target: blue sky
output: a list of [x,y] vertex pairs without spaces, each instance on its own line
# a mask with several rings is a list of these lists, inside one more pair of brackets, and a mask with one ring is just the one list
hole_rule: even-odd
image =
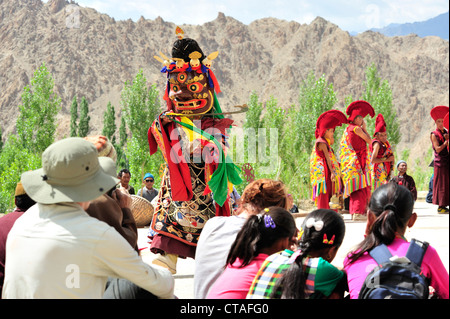
[[106,13],[117,20],[125,20],[129,18],[136,21],[142,16],[146,19],[154,19],[159,16],[164,20],[178,24],[190,24],[199,25],[216,19],[218,12],[222,12],[227,16],[233,17],[246,25],[257,19],[268,17],[273,17],[285,20],[308,24],[319,16],[337,25],[342,29],[346,31],[362,32],[371,28],[378,28],[386,26],[391,23],[402,23],[423,21],[449,11],[449,0],[319,0],[197,0],[193,1],[179,0],[131,0],[127,1],[119,0],[75,0],[80,6],[93,8],[102,13]]

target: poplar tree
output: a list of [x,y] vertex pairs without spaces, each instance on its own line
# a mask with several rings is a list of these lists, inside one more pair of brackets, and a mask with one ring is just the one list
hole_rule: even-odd
[[399,123],[396,110],[394,108],[392,100],[392,92],[389,84],[387,80],[383,80],[379,75],[376,65],[373,62],[366,70],[366,80],[363,84],[365,88],[365,91],[362,96],[361,99],[370,103],[375,110],[375,114],[374,118],[366,117],[367,127],[371,136],[373,134],[375,127],[375,120],[378,114],[382,114],[386,123],[387,138],[389,142],[393,147],[399,143],[400,139],[400,134]]
[[56,117],[61,108],[61,100],[54,91],[54,81],[44,62],[35,72],[30,84],[24,88],[22,95],[22,103],[19,107],[19,115],[17,119],[16,127],[19,140],[23,147],[27,148],[33,152],[39,153],[44,151],[47,147],[53,143],[57,125],[56,122]]
[[114,106],[110,103],[112,102],[108,102],[107,107],[103,115],[103,124],[102,135],[106,136],[114,145],[116,141],[115,135],[114,135],[117,128],[115,121],[115,111]]
[[161,110],[158,91],[155,84],[149,86],[141,68],[131,83],[126,81],[121,94],[121,104],[123,113],[123,117],[130,132],[130,136],[127,142],[127,149],[126,151],[129,168],[132,173],[131,182],[136,185],[141,183],[143,175],[147,172],[151,172],[155,173],[159,171],[159,167],[163,160],[160,151],[150,158],[147,133],[149,128]]
[[70,135],[71,137],[75,137],[79,135],[77,135],[77,130],[78,108],[78,104],[76,96],[73,97],[75,98],[73,98],[70,110],[71,117],[70,126]]
[[80,118],[78,126],[78,136],[81,137],[86,137],[89,131],[89,126],[90,116],[88,115],[89,111],[88,107],[88,103],[85,97],[83,97],[80,104]]

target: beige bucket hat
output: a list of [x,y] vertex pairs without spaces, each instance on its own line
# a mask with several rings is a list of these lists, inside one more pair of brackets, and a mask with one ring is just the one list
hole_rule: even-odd
[[49,146],[42,154],[42,168],[36,170],[23,173],[21,177],[21,181],[25,190],[30,197],[38,203],[47,204],[52,204],[62,202],[83,202],[92,200],[100,196],[105,193],[117,184],[120,181],[106,172],[107,166],[111,164],[112,160],[105,157],[99,159],[97,150],[92,143],[82,138],[74,137],[70,137],[56,142]]

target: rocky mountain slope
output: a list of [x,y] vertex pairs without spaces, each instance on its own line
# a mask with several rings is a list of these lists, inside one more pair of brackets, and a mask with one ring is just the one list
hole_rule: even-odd
[[[449,42],[437,37],[420,38],[414,35],[389,37],[370,31],[354,36],[318,16],[310,25],[269,18],[256,20],[248,26],[219,12],[217,19],[202,25],[181,25],[187,35],[197,40],[205,53],[220,52],[213,67],[223,93],[218,96],[223,110],[231,110],[233,105],[246,103],[251,92],[255,90],[263,101],[273,95],[283,107],[297,102],[298,87],[312,69],[318,77],[325,73],[327,81],[332,82],[339,99],[338,108],[345,109],[344,98],[349,95],[358,98],[362,93],[366,67],[374,61],[382,78],[388,80],[393,92],[393,99],[401,124],[402,139],[398,149],[411,148],[411,157],[424,156],[429,147],[429,133],[433,125],[428,112],[434,105],[449,105]],[[44,61],[55,79],[56,92],[63,100],[63,109],[60,115],[59,135],[64,135],[69,125],[69,109],[72,98],[86,96],[90,106],[92,134],[102,130],[102,117],[108,101],[115,105],[117,114],[120,107],[120,93],[125,81],[131,81],[141,68],[150,83],[156,83],[162,92],[164,85],[164,76],[159,72],[161,65],[152,57],[160,50],[169,55],[172,43],[176,40],[174,32],[176,25],[163,19],[131,21],[117,21],[92,9],[80,7],[62,0],[52,0],[45,4],[38,0],[19,1],[0,0],[0,124],[5,136],[13,131],[23,87],[28,84],[34,72]]]

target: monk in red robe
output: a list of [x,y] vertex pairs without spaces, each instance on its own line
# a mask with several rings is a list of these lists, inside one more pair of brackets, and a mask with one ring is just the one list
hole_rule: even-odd
[[434,153],[434,167],[433,190],[433,204],[438,205],[438,213],[443,214],[448,214],[449,210],[449,145],[449,136],[448,131],[444,126],[444,118],[449,115],[449,106],[436,106],[431,110],[430,114],[436,125],[436,131],[431,132],[430,136]]
[[373,141],[368,133],[364,117],[370,115],[372,118],[375,114],[373,107],[367,101],[359,100],[351,103],[347,108],[346,113],[348,116],[349,125],[344,132],[341,142],[340,158],[341,160],[341,170],[344,187],[344,198],[350,197],[349,204],[349,209],[353,220],[364,220],[366,216],[366,207],[370,197],[371,181],[368,151],[367,145]]
[[393,162],[395,161],[391,146],[387,138],[386,124],[384,118],[382,114],[378,114],[375,124],[375,128],[374,137],[370,145],[371,170],[372,188],[371,190],[372,192],[381,185],[389,182],[391,174],[393,170]]
[[340,165],[332,148],[334,141],[334,135],[335,127],[347,123],[347,118],[340,110],[329,110],[320,115],[317,121],[315,134],[316,142],[310,158],[310,174],[312,190],[312,198],[315,202],[318,209],[322,208],[326,209],[330,208],[329,202],[333,195],[339,195],[341,191],[341,180]]

